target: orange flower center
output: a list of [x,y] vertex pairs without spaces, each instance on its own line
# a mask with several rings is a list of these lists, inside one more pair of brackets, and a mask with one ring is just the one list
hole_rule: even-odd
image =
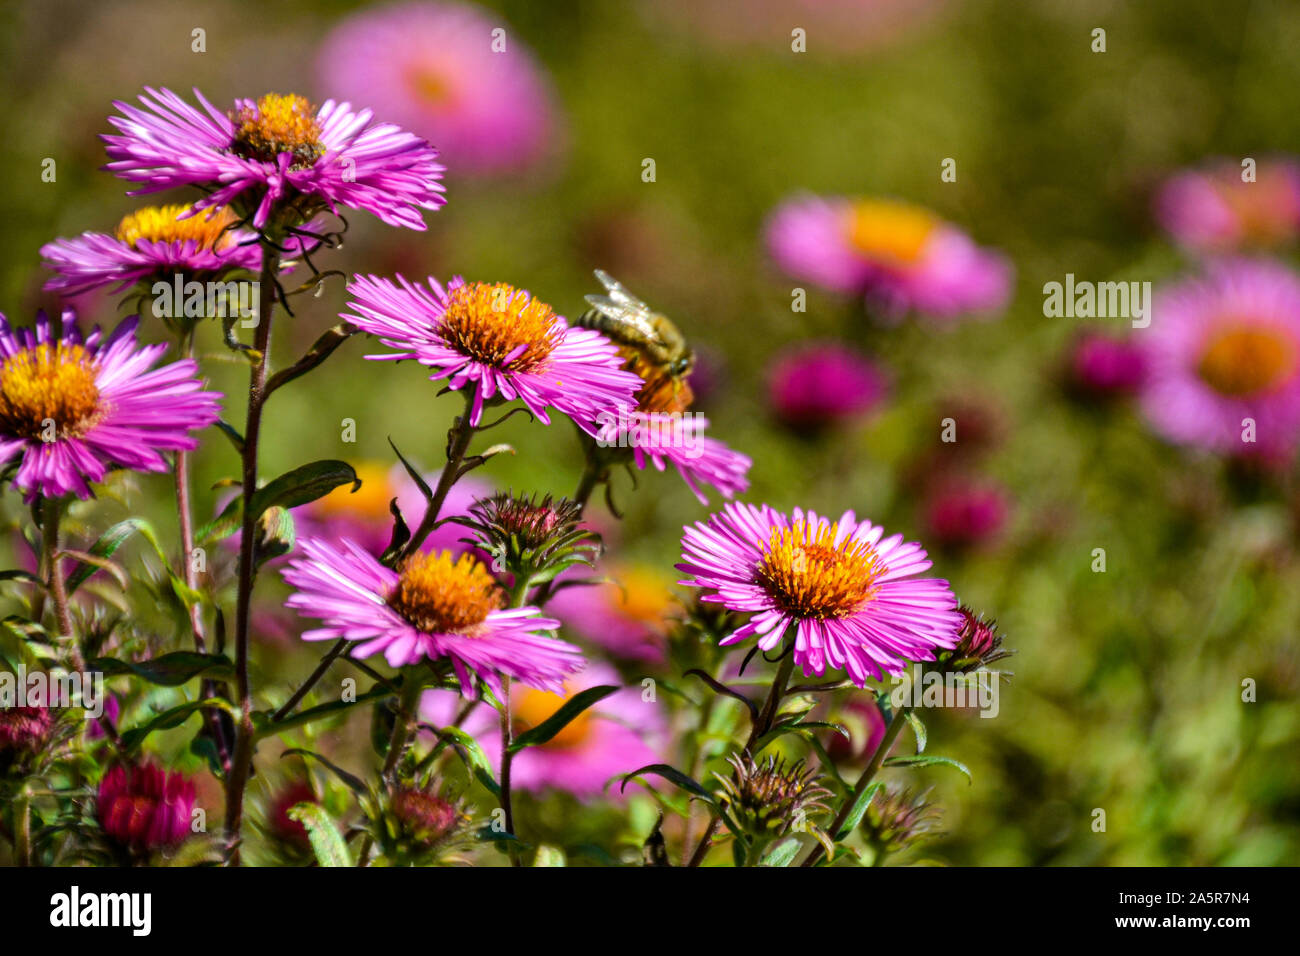
[[405,75],[408,86],[418,100],[433,107],[446,107],[456,98],[454,88],[446,73],[425,65],[420,65],[408,69]]
[[1275,330],[1257,327],[1231,328],[1213,337],[1201,357],[1198,370],[1200,377],[1220,394],[1236,398],[1244,398],[1273,391],[1294,376],[1297,368],[1296,343]]
[[647,570],[632,570],[617,574],[617,579],[623,586],[612,585],[612,597],[619,612],[629,618],[644,623],[656,630],[662,629],[666,614],[672,605],[671,593],[664,578]]
[[491,612],[504,606],[504,594],[480,561],[467,554],[455,560],[449,551],[435,554],[416,554],[406,560],[399,569],[399,581],[387,601],[388,605],[416,628],[425,633],[455,633],[473,636]]
[[[517,684],[511,702],[511,711],[517,726],[517,730],[521,732],[541,724],[565,703],[566,698],[556,694]],[[586,710],[576,717],[541,748],[564,750],[577,748],[587,741],[592,731],[591,710]]]
[[190,205],[166,205],[159,207],[145,207],[125,216],[117,226],[116,237],[134,249],[141,240],[157,242],[177,242],[194,241],[200,250],[224,249],[234,241],[227,227],[237,219],[229,209],[222,207],[181,220],[176,217],[192,209]]
[[474,282],[466,284],[452,291],[438,331],[449,346],[481,363],[507,371],[530,372],[542,367],[561,339],[562,331],[550,306],[507,284]]
[[101,413],[100,394],[96,382],[97,368],[91,356],[82,345],[64,343],[44,343],[11,356],[0,367],[0,433],[30,439],[50,440],[83,435],[99,418]]
[[293,155],[292,169],[309,168],[325,152],[320,140],[321,128],[316,118],[316,109],[306,98],[293,94],[265,94],[251,107],[245,106],[231,116],[237,127],[231,151],[244,158],[274,163],[280,154],[287,152]]
[[390,518],[389,503],[396,493],[389,480],[389,468],[381,463],[366,462],[356,466],[355,470],[362,483],[360,488],[352,493],[350,483],[340,486],[311,505],[311,509],[319,518],[354,517],[369,522],[383,522]]
[[941,221],[927,210],[908,204],[891,200],[866,199],[855,202],[851,208],[848,221],[848,240],[855,249],[866,257],[890,265],[908,265],[918,261],[932,233]]
[[766,552],[756,572],[756,583],[764,588],[779,610],[795,618],[806,619],[842,618],[855,612],[874,596],[877,590],[876,581],[884,569],[873,547],[868,544],[850,539],[836,546],[837,525],[811,527],[799,520],[789,529],[773,528]]

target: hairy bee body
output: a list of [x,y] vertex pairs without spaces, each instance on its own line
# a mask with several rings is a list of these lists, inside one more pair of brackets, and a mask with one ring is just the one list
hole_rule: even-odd
[[676,381],[684,378],[694,368],[695,354],[676,325],[665,316],[652,310],[604,271],[596,270],[595,274],[609,295],[589,295],[584,298],[592,307],[577,318],[576,324],[602,333],[619,345],[636,353],[651,374]]

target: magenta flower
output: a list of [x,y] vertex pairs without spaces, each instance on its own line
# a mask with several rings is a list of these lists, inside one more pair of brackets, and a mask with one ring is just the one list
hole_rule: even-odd
[[[547,743],[520,751],[512,760],[511,785],[531,792],[554,788],[583,797],[620,797],[619,786],[605,787],[611,780],[649,764],[663,762],[668,727],[658,704],[643,700],[640,685],[632,685],[610,695],[582,713]],[[540,724],[576,693],[594,686],[624,684],[615,669],[604,663],[592,663],[579,675],[566,681],[559,693],[521,687],[512,689],[511,708],[516,734]],[[477,738],[490,762],[499,770],[501,750],[497,711],[482,703],[465,718],[460,727]],[[453,720],[459,700],[447,691],[426,692],[420,709],[424,720],[440,727]]]
[[1014,273],[1008,260],[1000,253],[980,248],[963,232],[925,209],[897,201],[804,195],[779,205],[766,223],[766,240],[769,252],[785,273],[838,293],[862,295],[887,318],[896,319],[909,310],[944,319],[972,312],[994,313],[1004,308],[1009,298]]
[[861,763],[870,759],[883,739],[887,730],[887,723],[876,701],[869,696],[855,695],[833,714],[833,719],[850,732],[850,739],[846,740],[839,732],[830,733],[826,740],[827,755],[837,763]]
[[545,77],[517,32],[481,8],[453,3],[411,2],[366,9],[344,19],[329,33],[318,55],[317,70],[322,86],[369,104],[392,121],[435,143],[457,172],[488,174],[519,170],[543,155],[555,130],[553,99]]
[[168,277],[176,272],[198,279],[238,269],[253,271],[260,269],[261,253],[257,245],[240,245],[254,235],[248,231],[228,228],[237,220],[227,208],[214,208],[204,215],[193,215],[189,206],[145,207],[125,217],[113,235],[88,232],[72,239],[57,239],[41,247],[42,264],[55,274],[44,287],[69,298],[111,284],[116,292],[143,280]]
[[783,353],[768,372],[768,399],[779,418],[795,427],[817,427],[853,419],[875,408],[887,392],[886,376],[871,362],[850,348],[834,343],[813,343],[798,346]]
[[924,522],[928,536],[945,547],[956,549],[990,543],[1003,530],[1009,508],[1009,498],[1001,486],[988,481],[952,479],[941,483],[930,492],[924,505]]
[[349,540],[336,545],[306,538],[284,572],[285,580],[297,589],[285,603],[303,615],[321,619],[325,626],[302,633],[304,641],[348,639],[359,643],[351,652],[361,659],[380,651],[393,668],[449,657],[466,695],[472,695],[471,671],[500,695],[502,674],[539,688],[558,691],[566,678],[584,665],[579,649],[552,636],[561,622],[543,617],[537,607],[506,608],[502,590],[479,559],[467,554],[454,559],[448,552],[412,555],[395,571],[380,565],[377,559]]
[[1156,293],[1151,326],[1140,338],[1150,370],[1140,396],[1143,409],[1156,430],[1175,443],[1201,446],[1220,453],[1289,452],[1300,443],[1300,276],[1282,264],[1265,261],[1235,260],[1215,264],[1203,277],[1187,280]]
[[121,847],[137,852],[149,852],[173,847],[184,841],[191,833],[191,818],[196,802],[195,784],[179,772],[168,772],[148,763],[134,767],[115,766],[106,773],[99,786],[96,807],[97,817],[106,835]]
[[730,610],[753,614],[749,621],[720,642],[729,646],[756,635],[758,646],[766,652],[778,647],[793,627],[793,657],[806,674],[823,675],[828,667],[846,670],[851,681],[861,688],[868,678],[902,674],[909,661],[934,660],[934,649],[954,647],[960,619],[955,598],[945,580],[913,577],[932,566],[923,548],[896,535],[882,540],[883,529],[846,512],[835,522],[798,508],[789,516],[768,506],[733,503],[683,532],[683,562],[676,567],[690,576],[679,583],[710,590],[701,600],[720,603]]
[[632,461],[640,471],[649,465],[662,472],[671,462],[700,503],[707,505],[708,499],[700,486],[705,483],[715,488],[727,499],[748,489],[747,473],[753,462],[751,458],[704,434],[709,422],[703,415],[693,412],[650,412],[621,406],[617,412],[602,412],[597,415],[599,429],[596,433],[597,442],[604,446],[630,449]]
[[134,334],[139,318],[127,317],[105,338],[97,326],[83,342],[70,310],[63,313],[63,337],[55,339],[45,314],[38,315],[35,329],[12,329],[0,314],[0,462],[22,457],[13,482],[29,503],[39,496],[52,498],[72,493],[83,499],[92,496],[89,484],[101,482],[112,465],[145,472],[165,472],[169,466],[160,451],[193,450],[199,443],[189,434],[218,420],[220,394],[202,389],[195,362],[188,359],[150,370],[168,346],[138,346]]
[[356,297],[344,317],[398,352],[366,357],[378,360],[413,359],[435,370],[431,380],[447,379],[449,388],[458,390],[472,383],[475,388],[470,424],[479,425],[485,401],[519,399],[541,422],[549,424],[548,407],[562,412],[591,435],[596,433],[595,419],[601,410],[629,404],[641,379],[620,369],[623,362],[614,346],[598,332],[570,326],[549,305],[505,283],[466,282],[457,276],[445,288],[430,276],[427,288],[397,275],[397,283],[373,276],[355,276],[348,289]]
[[1300,232],[1300,163],[1289,157],[1261,161],[1257,165],[1253,182],[1243,181],[1243,168],[1237,160],[1216,160],[1201,168],[1182,171],[1169,179],[1157,192],[1154,203],[1156,219],[1178,244],[1197,253],[1220,253],[1247,247],[1272,247],[1293,241]]
[[665,660],[666,622],[678,608],[670,589],[673,580],[651,566],[606,567],[602,572],[609,580],[595,585],[565,588],[554,594],[547,603],[547,610],[561,619],[567,629],[619,659],[658,662]]
[[318,110],[299,95],[267,94],[258,100],[238,99],[228,113],[218,109],[195,90],[202,112],[169,90],[146,89],[139,108],[118,101],[113,104],[123,114],[109,119],[120,135],[103,135],[110,163],[104,168],[141,186],[132,196],[192,185],[211,191],[194,205],[194,211],[230,204],[242,215],[251,214],[253,227],[261,230],[279,204],[305,202],[295,210],[295,224],[326,207],[336,214],[341,205],[370,212],[389,225],[424,230],[421,210],[435,210],[445,203],[437,150],[422,139],[391,124],[372,122],[372,110],[353,111],[349,104],[327,100]]
[[1084,394],[1101,398],[1132,394],[1140,388],[1146,376],[1146,357],[1141,348],[1131,340],[1118,339],[1099,334],[1091,333],[1082,336],[1075,342],[1070,358],[1070,383]]

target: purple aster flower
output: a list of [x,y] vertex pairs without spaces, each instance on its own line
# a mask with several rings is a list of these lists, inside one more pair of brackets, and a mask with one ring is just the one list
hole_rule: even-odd
[[117,292],[138,282],[180,273],[197,278],[237,269],[253,271],[260,269],[261,253],[257,246],[239,244],[254,237],[250,231],[230,228],[237,219],[228,208],[214,208],[204,215],[193,215],[190,206],[173,205],[158,207],[145,207],[123,218],[113,235],[89,232],[72,239],[58,239],[42,247],[43,265],[55,274],[44,286],[68,298],[112,284]]
[[1004,529],[1010,505],[1008,496],[1002,487],[996,483],[972,479],[950,479],[942,482],[928,492],[924,507],[924,523],[930,537],[947,548],[957,549],[990,543]]
[[1146,372],[1146,357],[1140,346],[1131,341],[1092,333],[1081,336],[1075,343],[1070,358],[1070,379],[1073,386],[1086,395],[1100,398],[1132,394],[1142,386]]
[[874,408],[888,392],[885,376],[874,364],[848,347],[834,343],[814,343],[802,345],[781,355],[773,365],[768,376],[769,401],[779,417],[792,426],[822,426],[858,417]]
[[472,695],[471,671],[500,695],[500,674],[515,678],[528,685],[559,692],[565,679],[584,665],[579,649],[552,636],[561,622],[543,617],[537,607],[505,608],[504,593],[480,560],[469,553],[456,558],[447,552],[411,555],[396,571],[385,567],[359,546],[343,538],[337,546],[324,541],[306,539],[283,575],[297,590],[285,603],[305,616],[320,618],[326,625],[301,634],[305,641],[346,639],[359,642],[351,653],[360,658],[382,651],[389,665],[397,667],[449,657],[466,695]]
[[1220,253],[1246,247],[1272,247],[1293,241],[1300,232],[1300,164],[1292,157],[1262,160],[1256,167],[1254,182],[1242,180],[1243,168],[1237,160],[1216,160],[1198,169],[1185,170],[1171,177],[1157,192],[1154,203],[1156,219],[1179,245],[1198,253]]
[[952,318],[965,313],[994,313],[1005,307],[1011,292],[1013,269],[1003,254],[978,247],[965,233],[925,209],[894,200],[807,196],[791,199],[776,209],[765,227],[769,253],[787,274],[839,293],[862,295],[887,318],[896,319],[909,310],[940,318]]
[[151,370],[167,345],[138,346],[134,335],[139,317],[127,317],[105,338],[97,326],[83,341],[72,312],[64,311],[62,338],[55,338],[45,314],[38,315],[35,329],[12,329],[0,314],[0,462],[22,456],[13,482],[30,503],[40,496],[53,498],[72,493],[83,499],[92,496],[89,484],[101,482],[112,464],[137,471],[162,472],[169,468],[160,451],[193,450],[199,443],[189,434],[218,420],[220,394],[202,389],[195,362],[187,359]]
[[1150,370],[1140,396],[1144,411],[1156,430],[1174,442],[1201,446],[1221,453],[1290,452],[1300,443],[1300,276],[1282,264],[1265,261],[1235,260],[1217,263],[1202,277],[1187,280],[1156,293],[1151,325],[1140,338]]
[[321,85],[371,105],[386,118],[438,144],[441,154],[460,172],[491,174],[521,169],[541,157],[553,137],[555,122],[552,96],[545,77],[519,35],[498,18],[477,7],[453,3],[409,2],[360,11],[339,22],[324,41],[316,62]]
[[597,417],[600,429],[596,436],[598,443],[605,447],[630,449],[631,460],[640,471],[649,465],[662,472],[670,462],[702,505],[709,500],[700,486],[704,484],[712,485],[727,499],[748,489],[747,473],[753,462],[749,457],[704,434],[709,422],[702,414],[690,412],[650,412],[620,406],[618,413],[600,412]]
[[445,203],[437,150],[422,139],[391,124],[373,122],[372,110],[353,111],[349,104],[327,100],[318,110],[299,95],[266,94],[258,100],[237,99],[229,112],[220,111],[196,90],[202,112],[169,90],[146,88],[139,108],[119,101],[114,104],[122,115],[109,118],[121,135],[103,135],[111,162],[104,168],[129,181],[143,184],[133,196],[190,185],[212,191],[193,206],[195,211],[228,204],[260,230],[271,218],[274,209],[293,204],[292,226],[327,208],[336,214],[340,205],[368,211],[389,225],[424,230],[421,209],[435,210]]
[[549,305],[505,283],[466,282],[457,276],[445,288],[430,276],[427,288],[397,276],[397,283],[373,276],[355,276],[348,289],[356,298],[348,306],[357,311],[342,316],[398,353],[366,357],[379,360],[413,359],[435,370],[431,380],[446,379],[453,390],[475,385],[470,424],[478,425],[486,401],[519,399],[540,421],[549,424],[548,407],[561,411],[591,435],[596,433],[595,418],[601,409],[629,404],[641,379],[619,369],[623,362],[614,346],[598,332],[570,326]]
[[182,843],[191,834],[191,819],[196,802],[196,788],[194,782],[179,772],[168,772],[151,763],[136,766],[115,766],[105,774],[99,786],[96,807],[97,816],[106,835],[123,848],[142,853],[170,848]]
[[763,505],[731,503],[702,523],[686,528],[682,540],[684,562],[676,566],[690,576],[679,583],[710,590],[701,600],[716,602],[733,611],[752,613],[750,620],[720,642],[729,646],[756,635],[758,646],[766,652],[780,646],[788,630],[793,629],[793,657],[806,675],[823,675],[828,666],[844,670],[859,688],[867,679],[902,673],[910,661],[933,660],[935,648],[953,648],[961,621],[954,596],[945,580],[913,577],[932,566],[923,548],[896,535],[882,539],[883,529],[846,512],[835,522],[798,508],[790,516]]

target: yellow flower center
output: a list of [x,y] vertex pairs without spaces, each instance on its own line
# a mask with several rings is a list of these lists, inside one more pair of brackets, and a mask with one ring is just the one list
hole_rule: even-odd
[[871,259],[878,260],[888,265],[907,265],[918,261],[931,235],[941,220],[925,209],[893,200],[866,199],[855,202],[851,208],[848,221],[848,240],[856,250]]
[[[567,698],[545,691],[517,684],[512,694],[511,709],[518,733],[537,726],[554,714],[565,702]],[[591,710],[586,710],[575,718],[541,748],[546,749],[574,749],[586,742],[592,730]]]
[[467,554],[455,560],[449,551],[433,554],[416,554],[406,560],[399,569],[399,581],[387,601],[388,605],[415,627],[425,633],[454,633],[472,636],[491,612],[504,606],[504,594],[479,559]]
[[20,352],[7,359],[0,368],[0,433],[32,440],[75,437],[83,434],[101,417],[100,395],[96,382],[97,369],[90,355],[82,345],[61,343],[53,344],[46,343]]
[[231,151],[244,158],[274,163],[280,154],[287,152],[293,155],[292,169],[300,169],[312,166],[325,150],[320,141],[321,129],[316,117],[316,109],[306,98],[293,94],[266,94],[252,107],[245,106],[233,114],[232,119],[237,127]]
[[116,237],[134,249],[141,240],[157,242],[176,242],[195,241],[199,250],[220,250],[232,244],[233,238],[227,227],[237,219],[229,209],[222,207],[181,220],[176,218],[192,208],[188,205],[167,205],[159,207],[145,207],[125,216],[117,226]]
[[885,570],[872,546],[849,538],[836,547],[837,524],[812,528],[801,520],[788,529],[773,528],[766,552],[756,572],[756,583],[764,588],[778,609],[795,618],[842,618],[855,612],[875,595],[877,579]]
[[620,613],[632,619],[646,624],[656,630],[662,629],[666,614],[672,605],[671,593],[664,578],[650,571],[638,569],[617,573],[616,577],[623,587],[613,586],[612,596]]
[[507,284],[474,282],[465,284],[451,292],[439,331],[449,346],[481,363],[508,371],[531,372],[542,366],[560,340],[562,331],[550,306]]
[[1201,357],[1198,370],[1200,377],[1220,394],[1237,398],[1244,398],[1272,391],[1294,376],[1297,366],[1297,344],[1277,331],[1259,327],[1229,328],[1213,338]]
[[362,483],[360,488],[352,493],[350,483],[340,486],[327,495],[312,504],[311,509],[319,518],[353,517],[368,521],[382,522],[390,518],[389,503],[396,493],[389,480],[389,468],[382,463],[366,462],[356,466],[355,470]]
[[405,75],[407,84],[417,99],[431,106],[444,107],[450,104],[455,98],[455,92],[447,74],[424,65],[409,68]]

